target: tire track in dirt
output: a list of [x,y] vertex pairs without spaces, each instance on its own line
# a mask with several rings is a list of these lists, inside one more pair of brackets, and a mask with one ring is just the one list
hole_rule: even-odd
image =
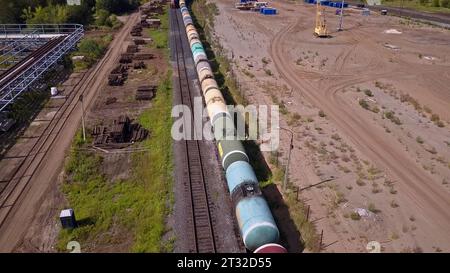
[[[392,72],[367,75],[370,70],[364,70],[365,75],[356,75],[358,78],[344,78],[336,83],[324,80],[320,82],[325,88],[320,90],[315,87],[316,83],[307,80],[302,77],[291,63],[290,57],[284,53],[284,43],[288,38],[291,31],[298,22],[295,22],[275,35],[271,41],[270,52],[276,68],[281,75],[291,87],[302,91],[302,95],[315,105],[325,111],[341,132],[345,133],[348,137],[358,148],[365,155],[378,165],[382,166],[389,173],[399,181],[398,183],[403,192],[409,199],[409,203],[419,208],[423,217],[427,218],[428,226],[436,237],[447,238],[450,227],[450,196],[439,188],[437,184],[433,184],[432,178],[419,167],[403,149],[385,137],[384,133],[355,113],[352,108],[338,93],[343,86],[375,80],[381,76],[392,76]],[[379,70],[380,66],[375,68]]]

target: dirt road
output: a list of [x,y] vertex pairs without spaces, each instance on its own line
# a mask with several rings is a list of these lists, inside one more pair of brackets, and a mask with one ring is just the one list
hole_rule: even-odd
[[[273,37],[270,50],[271,56],[278,71],[291,86],[302,93],[310,102],[324,110],[332,121],[336,124],[340,131],[346,134],[357,147],[361,151],[399,181],[399,187],[409,198],[409,205],[426,218],[429,224],[428,228],[437,236],[444,238],[448,236],[450,224],[450,197],[448,193],[443,191],[433,183],[429,183],[432,179],[402,148],[390,139],[386,138],[384,132],[354,112],[348,102],[338,95],[345,88],[360,83],[371,81],[382,78],[399,76],[394,69],[385,67],[375,59],[371,59],[367,68],[360,68],[347,75],[332,73],[318,77],[319,81],[315,80],[310,77],[301,74],[292,61],[292,57],[286,54],[288,46],[285,42],[292,38],[294,29],[298,24],[297,20]],[[339,68],[345,63],[346,56],[352,52],[351,48],[341,56],[335,66]],[[363,33],[357,33],[363,37]]]
[[[57,124],[61,129],[58,134],[53,133],[42,145],[43,149],[38,152],[41,154],[38,161],[32,163],[30,168],[27,167],[26,172],[19,178],[21,182],[19,187],[15,187],[8,196],[0,196],[8,206],[4,206],[0,212],[3,224],[0,228],[0,252],[13,252],[17,246],[21,244],[25,233],[33,220],[39,207],[44,201],[46,194],[57,186],[57,178],[60,173],[63,166],[64,159],[66,152],[69,147],[81,121],[81,112],[77,110],[79,106],[77,98],[70,103],[69,108],[75,110],[64,113]],[[88,72],[88,76],[75,92],[84,95],[85,106],[88,111],[90,106],[94,100],[102,86],[106,84],[107,76],[126,46],[125,39],[138,18],[138,13],[132,13],[124,26],[116,35],[104,57],[96,66]]]
[[[333,8],[324,8],[331,39],[317,39],[313,34],[316,7],[302,2],[278,1],[270,4],[279,10],[278,16],[268,16],[234,9],[232,0],[223,0],[218,3],[219,12],[214,25],[217,40],[232,59],[233,69],[240,84],[252,104],[280,104],[285,108],[280,121],[283,126],[291,128],[295,133],[289,177],[293,185],[302,188],[332,177],[336,178],[333,182],[303,191],[301,195],[311,208],[313,221],[319,231],[324,229],[326,252],[367,252],[366,245],[371,240],[382,242],[383,251],[391,252],[450,251],[450,219],[448,209],[450,202],[450,153],[448,140],[450,136],[450,97],[448,92],[450,59],[448,59],[450,36],[447,30],[392,16],[382,16],[376,13],[364,17],[358,9],[344,9],[343,31],[336,31],[340,21]],[[288,136],[281,134],[280,150],[285,158]],[[360,219],[350,216],[361,209],[369,213]],[[385,116],[389,113],[399,118],[396,123]],[[366,108],[359,103],[365,101],[371,106]]]

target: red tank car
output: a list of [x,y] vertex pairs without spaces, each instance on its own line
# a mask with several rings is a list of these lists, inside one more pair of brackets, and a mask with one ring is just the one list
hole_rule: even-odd
[[287,250],[282,246],[278,244],[272,243],[268,244],[263,245],[255,250],[254,253],[287,253]]

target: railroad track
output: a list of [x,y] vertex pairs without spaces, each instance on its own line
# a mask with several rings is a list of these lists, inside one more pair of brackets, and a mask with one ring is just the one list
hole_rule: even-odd
[[52,49],[62,42],[65,38],[65,35],[57,38],[49,40],[48,42],[25,58],[16,64],[5,71],[0,77],[0,85],[2,86],[15,79],[22,73],[26,70],[26,68],[32,65],[38,61]]
[[[64,128],[69,118],[75,110],[79,107],[78,100],[80,95],[86,96],[90,86],[94,83],[103,66],[114,56],[112,52],[111,46],[106,53],[104,58],[91,70],[85,73],[82,77],[74,86],[71,92],[66,98],[63,104],[57,109],[55,114],[49,121],[42,134],[37,139],[33,145],[24,156],[21,156],[23,159],[15,169],[10,177],[2,181],[7,185],[0,191],[0,228],[2,228],[15,205],[19,202],[20,198],[27,189],[32,177],[36,172],[60,133]],[[124,39],[129,32],[133,24],[131,24],[127,27],[125,27],[121,34],[117,39]],[[87,102],[88,107],[91,101]],[[116,55],[116,60],[120,57]]]
[[77,89],[86,79],[89,73],[85,73],[81,79],[77,82],[72,91],[61,106],[57,109],[55,114],[48,122],[44,129],[43,133],[39,135],[35,142],[25,155],[19,157],[23,158],[10,177],[3,181],[6,185],[0,192],[0,227],[2,226],[9,214],[12,208],[16,203],[20,196],[26,188],[36,170],[41,163],[49,149],[66,123],[67,120],[70,115],[75,109],[78,104],[73,102],[78,99],[78,95],[84,93],[81,88]]
[[[205,169],[202,160],[202,141],[194,140],[184,140],[183,147],[185,152],[184,177],[184,184],[187,195],[187,209],[192,216],[188,223],[188,232],[187,236],[190,243],[190,247],[189,252],[204,253],[213,253],[217,251],[214,230],[214,219],[213,219],[210,206],[211,202],[205,175],[206,175]],[[181,102],[194,110],[193,103],[194,94],[189,83],[189,77],[186,69],[185,56],[191,56],[190,50],[185,49],[187,39],[183,22],[180,15],[177,10],[171,9],[170,14],[171,27],[175,33],[175,39],[174,47],[178,76],[179,89],[181,93]],[[184,115],[185,118],[193,119],[190,115]],[[190,124],[194,124],[192,119]]]

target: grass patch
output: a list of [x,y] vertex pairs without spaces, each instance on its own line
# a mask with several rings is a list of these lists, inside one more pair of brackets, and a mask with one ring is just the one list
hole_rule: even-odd
[[419,136],[416,137],[416,142],[420,144],[423,144],[424,142],[424,140]]
[[78,49],[69,56],[84,56],[83,60],[72,60],[73,67],[75,72],[83,71],[93,66],[98,60],[102,58],[106,51],[110,43],[113,39],[113,36],[111,34],[107,34],[100,37],[90,38],[84,38],[80,41],[78,45]]
[[[58,250],[65,251],[65,247],[68,242],[74,240],[78,241],[87,252],[99,245],[110,245],[123,243],[115,233],[124,234],[125,238],[129,238],[131,233],[131,247],[126,251],[141,252],[172,252],[175,237],[170,237],[166,243],[162,238],[166,232],[165,221],[167,215],[171,212],[174,199],[172,192],[173,177],[171,128],[172,122],[171,114],[172,100],[172,72],[168,71],[166,75],[161,81],[155,98],[152,102],[152,107],[143,112],[139,117],[140,124],[151,132],[151,137],[140,144],[142,148],[146,148],[146,152],[139,152],[132,155],[132,175],[127,179],[109,181],[101,171],[102,157],[92,152],[86,152],[85,147],[91,140],[83,141],[79,131],[75,138],[65,167],[66,175],[63,190],[71,207],[75,212],[81,226],[72,230],[62,230],[59,235],[57,246]],[[162,23],[167,25],[168,16]]]
[[369,97],[373,97],[374,96],[371,90],[367,89],[365,89],[364,92],[365,95]]
[[273,72],[269,69],[264,69],[264,70],[266,74],[266,75],[271,76],[273,76]]
[[415,10],[429,12],[437,12],[450,13],[450,5],[448,1],[446,0],[408,0],[404,1],[400,0],[382,0],[382,4],[389,7],[402,7],[409,8]]
[[361,219],[361,217],[357,212],[353,212],[350,214],[350,218],[353,220],[357,221]]
[[397,125],[401,125],[402,124],[401,120],[397,117],[393,111],[386,111],[385,113],[384,111],[384,116],[392,122]]
[[289,209],[289,211],[292,218],[301,235],[301,237],[305,247],[310,250],[316,252],[320,251],[319,240],[319,236],[313,223],[309,222],[307,218],[307,209],[302,202],[297,201],[296,196],[291,190],[286,194],[285,201]]
[[113,229],[133,233],[133,245],[131,251],[138,252],[159,252],[167,250],[161,240],[165,227],[164,221],[171,208],[166,205],[168,199],[173,200],[171,192],[172,176],[172,155],[170,131],[171,122],[170,111],[172,102],[171,77],[169,73],[167,78],[160,86],[152,108],[143,113],[139,119],[141,125],[150,130],[152,137],[143,142],[142,146],[149,149],[149,152],[133,154],[133,174],[130,179],[111,182],[107,180],[100,170],[102,159],[99,155],[81,150],[85,145],[79,132],[76,136],[65,168],[68,182],[63,185],[63,191],[66,195],[71,207],[75,210],[78,220],[90,223],[73,230],[62,230],[59,237],[58,250],[64,250],[67,242],[75,240],[88,247],[98,244],[108,244],[113,239],[106,235]]
[[[163,48],[167,48],[169,36],[168,37],[169,29],[169,15],[168,8],[164,7],[165,11],[162,15],[158,15],[158,17],[161,21],[161,25],[159,28],[155,29],[147,29],[148,33],[152,39],[153,40],[150,46],[154,48],[162,49]],[[167,52],[167,57],[168,55],[168,50]]]
[[376,208],[375,204],[371,203],[368,205],[368,210],[371,212],[376,214],[380,212],[380,210]]

